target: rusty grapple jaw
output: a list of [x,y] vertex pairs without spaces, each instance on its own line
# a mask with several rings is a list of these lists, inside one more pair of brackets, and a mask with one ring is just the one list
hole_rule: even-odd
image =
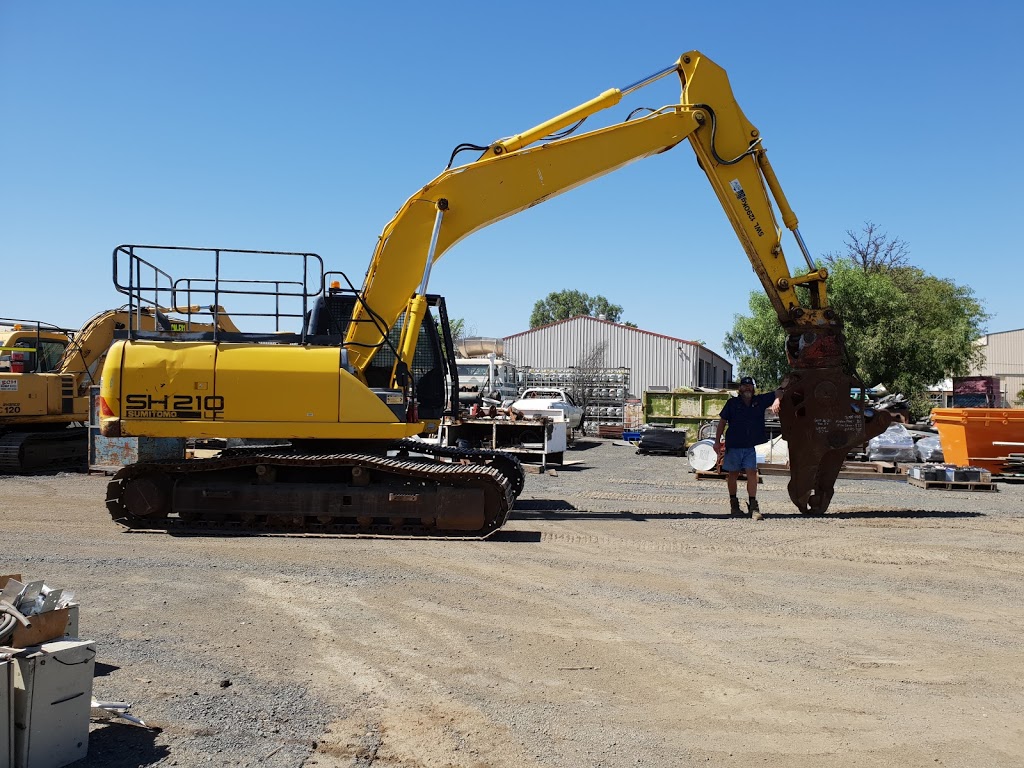
[[885,431],[893,420],[889,412],[867,409],[862,402],[850,396],[851,389],[860,386],[860,382],[844,370],[845,347],[840,328],[827,328],[823,330],[791,332],[787,342],[787,353],[792,370],[783,383],[783,394],[780,400],[780,419],[783,438],[788,442],[790,462],[790,481],[788,487],[790,498],[803,515],[824,515],[834,493],[834,485],[848,452]]

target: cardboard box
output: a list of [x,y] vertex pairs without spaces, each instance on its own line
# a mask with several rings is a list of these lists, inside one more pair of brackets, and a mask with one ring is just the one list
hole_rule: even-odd
[[30,627],[24,627],[19,623],[15,628],[11,640],[12,648],[24,648],[41,644],[64,637],[67,633],[70,615],[69,607],[50,611],[28,617],[30,623]]
[[[78,605],[73,603],[63,608],[50,611],[28,617],[30,622],[30,627],[17,624],[10,641],[10,648],[25,648],[65,637],[78,637]],[[0,575],[0,591],[13,579],[19,583],[23,580],[20,574]]]

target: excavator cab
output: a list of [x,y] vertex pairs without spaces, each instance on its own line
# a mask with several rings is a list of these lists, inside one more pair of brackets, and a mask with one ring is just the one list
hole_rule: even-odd
[[72,338],[72,332],[39,322],[0,318],[0,324],[7,327],[0,328],[0,370],[12,373],[46,373],[56,369]]
[[[399,367],[397,353],[405,319],[405,313],[388,329],[372,359],[363,372],[367,385],[376,389],[408,385],[412,391],[417,417],[422,420],[441,420],[450,402],[458,402],[451,398],[451,392],[458,392],[458,371],[454,364],[456,358],[444,297],[429,293],[426,304],[434,311],[427,314],[419,329],[415,352],[411,361]],[[310,338],[326,337],[341,345],[352,323],[355,308],[364,301],[343,272],[328,272],[325,276],[328,284],[323,294],[317,298],[305,319],[304,335]]]
[[[449,391],[446,387],[446,378],[454,381],[457,387],[457,370],[452,370],[451,362],[455,360],[447,320],[439,321],[429,313],[420,327],[414,356],[408,365],[408,373],[400,374],[400,382],[409,384],[413,393],[419,420],[437,420],[446,415],[446,405],[449,401]],[[382,346],[365,370],[368,383],[389,381],[398,366],[396,351],[404,320],[404,315],[389,330],[388,343]],[[432,294],[428,299],[433,307],[444,307],[444,299]],[[442,346],[446,337],[448,342]]]

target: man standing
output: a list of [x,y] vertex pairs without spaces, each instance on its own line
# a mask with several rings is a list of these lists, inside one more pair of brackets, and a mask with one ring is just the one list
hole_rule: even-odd
[[[747,376],[740,379],[737,397],[730,398],[720,412],[715,441],[716,450],[722,459],[722,471],[727,472],[727,482],[730,499],[730,513],[735,516],[743,515],[737,495],[738,475],[745,470],[748,496],[748,515],[755,520],[763,519],[756,498],[758,479],[755,446],[768,441],[765,426],[765,410],[770,408],[773,414],[778,414],[780,405],[779,399],[782,395],[782,388],[774,392],[754,395],[755,385],[753,378]],[[725,443],[721,441],[725,431]]]

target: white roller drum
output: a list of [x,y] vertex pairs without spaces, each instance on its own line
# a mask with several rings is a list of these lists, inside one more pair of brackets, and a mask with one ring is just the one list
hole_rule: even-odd
[[713,440],[701,440],[691,445],[687,452],[687,458],[692,468],[697,471],[702,472],[712,471],[718,463],[718,458],[715,448],[715,444]]

